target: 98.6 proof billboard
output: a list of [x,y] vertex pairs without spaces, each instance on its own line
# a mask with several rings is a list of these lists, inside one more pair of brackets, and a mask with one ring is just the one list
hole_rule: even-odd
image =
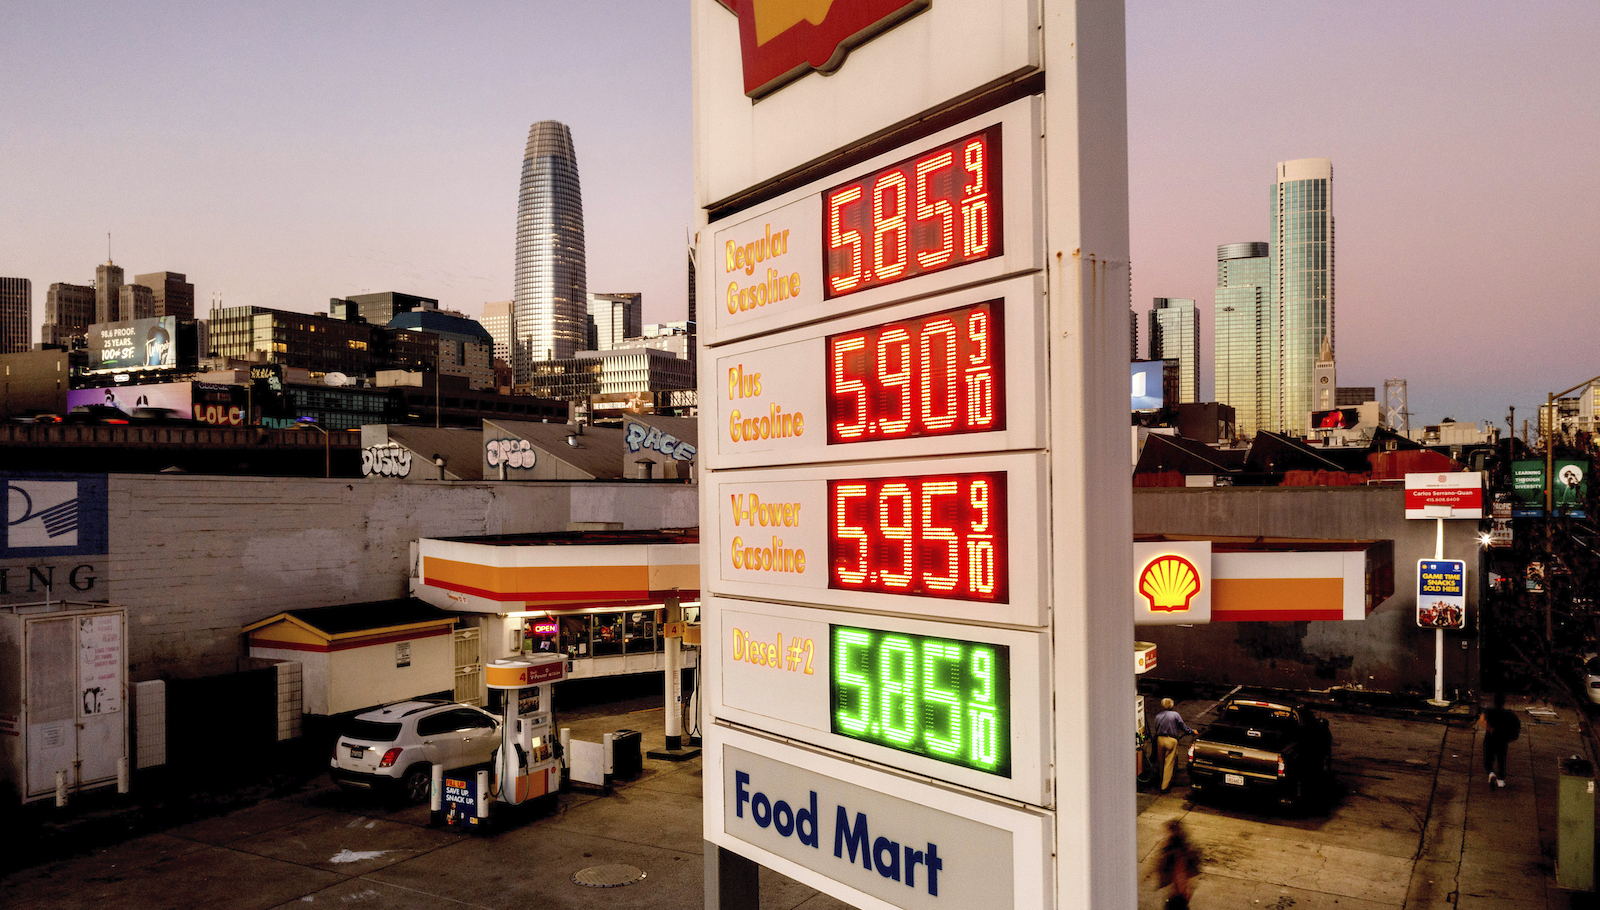
[[89,366],[90,371],[173,367],[177,366],[178,316],[164,316],[109,323],[98,323],[90,326],[88,332]]

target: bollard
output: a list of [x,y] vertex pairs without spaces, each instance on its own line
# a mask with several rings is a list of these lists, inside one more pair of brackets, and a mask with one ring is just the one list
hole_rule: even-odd
[[434,763],[431,768],[430,804],[431,824],[437,825],[443,821],[442,802],[443,776],[444,770],[441,764]]
[[124,756],[118,759],[117,768],[117,793],[124,796],[130,792],[130,786],[129,765],[127,757]]
[[62,770],[55,771],[55,801],[58,808],[66,807],[67,803],[67,789],[65,772]]
[[608,788],[612,783],[614,772],[614,733],[604,733],[603,738],[603,779],[605,784]]
[[476,809],[478,819],[487,819],[489,814],[489,772],[480,769],[477,773],[477,787],[478,793]]

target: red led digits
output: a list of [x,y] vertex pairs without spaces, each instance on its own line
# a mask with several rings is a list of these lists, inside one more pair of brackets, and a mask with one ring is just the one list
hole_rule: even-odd
[[996,300],[827,337],[827,381],[828,444],[960,434],[1004,429],[1002,317],[1003,301]]
[[998,256],[1003,252],[1000,200],[996,190],[1000,176],[1000,127],[996,126],[824,192],[825,297],[832,298],[946,268]]
[[948,475],[880,478],[829,482],[829,584],[830,588],[1002,603],[1008,600],[1006,537],[1006,476],[1002,471]]

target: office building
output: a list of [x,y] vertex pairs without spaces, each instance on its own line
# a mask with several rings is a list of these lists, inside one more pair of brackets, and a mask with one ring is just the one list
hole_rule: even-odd
[[124,270],[108,260],[105,264],[97,266],[95,285],[95,317],[91,322],[100,323],[120,321],[120,290],[123,285]]
[[512,301],[508,301],[486,302],[483,309],[483,316],[479,321],[482,326],[493,338],[493,358],[508,365],[512,362],[511,346],[512,330]]
[[1219,245],[1217,255],[1217,283],[1214,301],[1214,399],[1235,409],[1237,433],[1252,438],[1259,429],[1275,430],[1276,328],[1272,294],[1270,248],[1267,242],[1245,242]]
[[1130,362],[1139,360],[1138,349],[1138,318],[1137,314],[1130,305],[1128,314],[1129,322]]
[[182,319],[194,319],[194,285],[187,281],[185,274],[165,271],[134,276],[134,284],[151,289],[152,316],[176,316]]
[[1148,342],[1148,360],[1177,360],[1179,389],[1177,401],[1167,404],[1192,403],[1199,401],[1199,371],[1200,367],[1199,330],[1199,315],[1193,299],[1169,298],[1154,298],[1154,306],[1149,315]]
[[118,304],[113,321],[124,322],[133,320],[150,318],[155,315],[154,293],[150,287],[138,284],[126,284],[119,287]]
[[643,325],[639,337],[630,341],[627,346],[649,348],[668,352],[680,358],[695,361],[694,347],[693,324],[686,321],[668,323]]
[[31,323],[32,317],[31,280],[23,278],[0,278],[0,353],[20,353],[29,351],[31,347]]
[[535,361],[569,359],[585,345],[587,332],[587,294],[583,214],[578,172],[571,134],[566,124],[543,120],[531,126],[523,160],[518,210],[513,307],[513,364],[518,384],[529,383]]
[[88,326],[94,322],[96,309],[96,287],[59,283],[52,283],[47,291],[43,321],[40,340],[42,344],[59,345],[70,349],[81,342],[87,331]]
[[586,403],[592,396],[695,388],[695,376],[690,362],[667,351],[640,347],[633,347],[603,352],[584,351],[569,359],[537,362],[529,386],[530,394],[540,397]]
[[415,309],[395,315],[386,326],[392,330],[407,330],[431,334],[437,337],[438,352],[437,357],[438,369],[442,375],[465,377],[471,390],[494,389],[493,354],[493,339],[489,332],[476,321],[459,314],[433,309]]
[[605,351],[627,346],[630,339],[638,339],[642,330],[642,295],[638,293],[589,293],[587,297],[588,336],[586,350]]
[[356,316],[375,326],[386,326],[399,314],[425,310],[438,311],[439,305],[437,300],[408,294],[391,292],[353,295],[347,298],[330,298],[330,314],[339,319],[347,319]]
[[1332,168],[1330,158],[1313,158],[1279,162],[1272,197],[1272,280],[1277,313],[1278,430],[1302,437],[1309,428],[1310,412],[1315,409],[1319,354],[1326,340],[1330,353],[1336,355],[1335,290],[1335,236],[1332,209]]

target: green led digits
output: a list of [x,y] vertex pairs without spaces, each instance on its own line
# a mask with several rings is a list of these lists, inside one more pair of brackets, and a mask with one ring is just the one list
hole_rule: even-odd
[[831,664],[832,732],[957,765],[1009,777],[1009,651],[1006,646],[831,625]]

